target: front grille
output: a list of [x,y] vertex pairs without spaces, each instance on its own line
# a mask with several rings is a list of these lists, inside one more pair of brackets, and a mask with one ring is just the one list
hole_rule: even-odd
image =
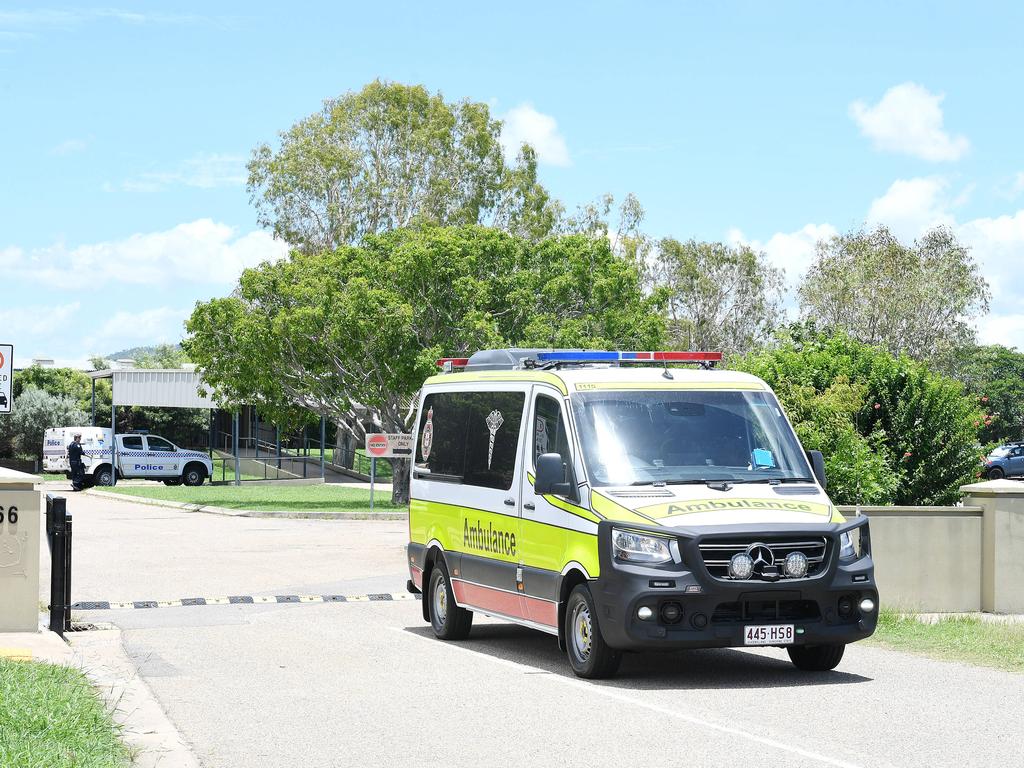
[[808,600],[749,600],[723,603],[719,604],[713,613],[711,621],[718,624],[782,620],[793,621],[812,621],[821,619],[820,609],[816,602]]
[[[808,536],[799,539],[773,540],[769,538],[737,540],[718,540],[702,542],[699,546],[702,559],[710,574],[717,579],[732,580],[728,574],[728,568],[731,558],[736,554],[745,552],[755,544],[764,544],[771,550],[774,560],[767,569],[759,565],[750,580],[775,581],[780,577],[785,559],[790,553],[800,551],[807,557],[808,563],[807,577],[817,575],[825,568],[828,545],[828,538]],[[770,572],[771,567],[777,569],[776,575]]]

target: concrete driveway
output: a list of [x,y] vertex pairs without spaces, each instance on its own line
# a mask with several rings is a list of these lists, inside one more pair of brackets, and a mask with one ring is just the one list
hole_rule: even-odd
[[[814,676],[796,671],[781,650],[722,650],[627,657],[616,680],[594,684],[574,679],[551,637],[487,619],[478,621],[468,642],[443,643],[433,638],[415,601],[289,604],[241,604],[83,612],[84,619],[117,623],[132,660],[205,766],[523,766],[734,765],[910,766],[1024,764],[1019,709],[1024,693],[1024,676],[919,658],[864,646],[852,646],[837,671]],[[73,494],[67,504],[75,516],[74,599],[124,601],[238,595],[401,593],[404,588],[405,523],[224,518]]]

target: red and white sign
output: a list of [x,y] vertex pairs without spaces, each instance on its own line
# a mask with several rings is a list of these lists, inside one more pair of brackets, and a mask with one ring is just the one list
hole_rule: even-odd
[[412,455],[413,436],[409,434],[395,433],[378,433],[367,435],[365,449],[370,456],[376,458],[399,457],[408,457]]
[[12,382],[13,352],[13,345],[0,344],[0,413],[11,413],[13,402]]

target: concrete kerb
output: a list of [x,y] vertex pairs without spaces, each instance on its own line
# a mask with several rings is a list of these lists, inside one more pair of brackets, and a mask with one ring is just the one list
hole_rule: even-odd
[[290,519],[347,520],[380,520],[385,521],[408,520],[408,513],[395,511],[367,513],[355,512],[267,510],[255,510],[233,509],[215,506],[181,502],[137,496],[119,494],[92,489],[85,493],[122,502],[129,502],[176,509],[184,511],[236,517]]

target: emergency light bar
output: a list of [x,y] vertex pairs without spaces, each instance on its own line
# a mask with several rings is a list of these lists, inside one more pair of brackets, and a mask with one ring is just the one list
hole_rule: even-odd
[[721,362],[722,352],[660,351],[553,351],[537,353],[537,361],[543,363],[595,363],[628,362]]
[[465,368],[469,362],[469,358],[442,358],[436,361],[436,365],[444,372],[449,372],[456,368]]

